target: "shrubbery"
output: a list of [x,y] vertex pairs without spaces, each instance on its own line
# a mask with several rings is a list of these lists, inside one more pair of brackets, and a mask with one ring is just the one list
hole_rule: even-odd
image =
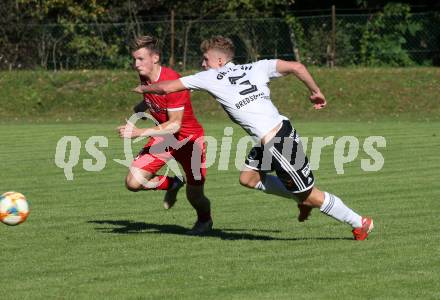
[[[10,10],[0,29],[0,69],[55,69],[128,68],[130,64],[129,42],[137,35],[148,33],[155,35],[163,41],[163,62],[167,63],[172,53],[178,69],[197,68],[200,62],[199,44],[201,40],[216,34],[226,35],[233,39],[237,47],[236,57],[238,62],[246,62],[263,58],[277,57],[285,59],[296,59],[298,55],[303,62],[321,66],[330,64],[332,39],[331,16],[295,17],[293,11],[282,11],[274,4],[262,12],[257,7],[238,9],[247,1],[239,1],[228,11],[213,13],[212,1],[200,1],[204,14],[190,19],[176,16],[174,31],[175,49],[171,54],[171,24],[167,16],[163,16],[161,21],[143,21],[136,18],[130,7],[126,9],[126,19],[116,8],[93,1],[87,4],[78,4],[74,1],[44,1],[39,3],[29,0],[19,1],[22,12],[14,14],[13,1],[8,1],[0,10]],[[337,15],[336,22],[334,66],[362,65],[367,66],[403,66],[439,64],[440,17],[438,13],[411,14],[409,5],[390,2],[379,12],[366,15]]]

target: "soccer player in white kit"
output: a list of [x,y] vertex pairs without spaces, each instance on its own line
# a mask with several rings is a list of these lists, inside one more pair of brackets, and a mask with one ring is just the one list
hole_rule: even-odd
[[[251,136],[256,140],[257,145],[251,149],[246,160],[246,164],[240,175],[240,183],[244,186],[296,200],[300,209],[299,221],[306,220],[312,208],[319,208],[321,212],[353,227],[352,232],[355,240],[365,240],[373,228],[373,220],[368,217],[362,217],[344,204],[341,199],[334,195],[320,190],[314,186],[314,178],[307,159],[304,153],[297,133],[287,118],[281,115],[271,101],[268,84],[271,78],[292,74],[305,84],[311,93],[310,99],[316,109],[323,109],[326,105],[326,99],[304,65],[298,62],[279,60],[281,59],[261,60],[253,63],[241,65],[235,65],[232,61],[234,54],[234,45],[230,39],[220,36],[216,36],[202,42],[203,61],[202,65],[206,71],[201,72],[175,80],[158,82],[154,84],[138,86],[135,91],[141,93],[165,94],[188,89],[208,91],[220,103],[233,122],[237,123]],[[268,175],[269,171],[275,171],[278,176]]]

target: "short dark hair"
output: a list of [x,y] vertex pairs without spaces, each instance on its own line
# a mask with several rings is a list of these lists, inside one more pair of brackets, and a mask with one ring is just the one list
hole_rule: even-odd
[[161,55],[161,49],[159,40],[152,36],[146,35],[144,36],[140,36],[134,39],[134,40],[131,45],[131,52],[133,52],[138,50],[142,48],[146,48],[146,49],[150,50],[151,53],[155,53],[156,54]]
[[202,42],[200,47],[202,52],[205,53],[209,50],[213,49],[218,50],[226,54],[231,58],[233,58],[235,53],[235,47],[231,39],[229,38],[218,35],[219,36],[214,36],[209,39],[205,40]]

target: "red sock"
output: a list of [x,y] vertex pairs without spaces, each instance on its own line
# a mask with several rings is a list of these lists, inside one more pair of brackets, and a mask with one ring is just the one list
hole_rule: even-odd
[[205,223],[206,222],[210,220],[211,220],[211,212],[209,211],[207,212],[197,211],[198,221]]
[[155,188],[150,188],[153,190],[167,190],[172,187],[174,181],[174,177],[169,177],[161,175],[158,175],[155,179],[155,181],[160,182]]

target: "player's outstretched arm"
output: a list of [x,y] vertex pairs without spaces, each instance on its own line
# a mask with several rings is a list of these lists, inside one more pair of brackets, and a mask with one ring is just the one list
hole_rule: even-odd
[[325,97],[321,92],[318,86],[309,72],[306,67],[302,64],[298,62],[291,61],[277,60],[276,68],[279,73],[284,75],[293,74],[305,84],[311,93],[310,100],[314,105],[314,109],[323,109],[326,105],[326,101]]
[[180,91],[187,89],[178,78],[177,80],[168,80],[159,82],[149,85],[139,85],[132,91],[143,94],[144,93],[157,94],[161,95]]

